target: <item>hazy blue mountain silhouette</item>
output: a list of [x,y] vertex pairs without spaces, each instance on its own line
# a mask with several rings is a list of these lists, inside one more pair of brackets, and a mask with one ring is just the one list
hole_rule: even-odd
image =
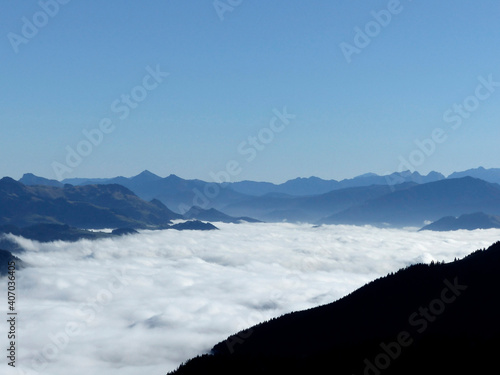
[[455,179],[448,179],[414,186],[404,189],[367,201],[356,207],[352,207],[323,219],[322,223],[336,224],[336,223],[361,225],[365,224],[403,226],[422,226],[425,221],[435,221],[445,216],[458,216],[462,214],[485,211],[495,214],[500,214],[500,185],[469,177]]
[[377,198],[388,194],[394,191],[398,191],[415,185],[415,183],[406,183],[395,186],[381,185],[375,185],[363,187],[356,187],[334,190],[327,193],[318,195],[297,197],[283,194],[273,193],[258,197],[248,197],[247,199],[228,205],[224,208],[224,212],[234,216],[240,216],[247,215],[265,221],[278,221],[315,222],[329,215],[363,203],[369,200]]
[[64,184],[56,180],[52,180],[41,177],[35,176],[35,175],[31,173],[27,173],[23,175],[23,177],[18,181],[27,186],[43,185],[47,186],[62,187],[64,186]]
[[403,171],[405,172],[396,172],[389,175],[380,176],[373,173],[364,174],[351,179],[345,179],[340,181],[332,180],[324,180],[317,177],[299,178],[287,181],[282,184],[275,184],[264,182],[243,181],[229,184],[230,188],[241,193],[254,196],[259,196],[271,193],[281,193],[294,196],[303,196],[324,194],[331,191],[353,187],[361,187],[375,185],[395,185],[407,182],[412,182],[421,184],[440,180],[446,178],[438,172],[431,172],[425,176],[421,175],[417,172]]
[[461,260],[446,264],[414,265],[374,281],[333,303],[303,311],[291,313],[258,325],[231,336],[213,347],[211,354],[197,357],[189,361],[173,373],[177,375],[186,374],[312,374],[365,374],[369,375],[392,374],[471,374],[488,373],[497,366],[497,354],[500,347],[500,325],[497,320],[500,309],[500,242],[485,250],[479,250]]
[[126,187],[131,190],[141,198],[148,201],[154,199],[158,199],[177,213],[185,214],[193,206],[199,206],[205,209],[211,208],[215,208],[219,209],[230,203],[246,197],[245,195],[234,191],[230,189],[222,188],[217,184],[195,179],[193,180],[186,180],[172,174],[164,178],[158,176],[148,171],[145,171],[140,174],[131,178],[119,177],[108,179],[67,179],[62,182],[70,183],[81,186],[91,184],[111,184],[115,183]]
[[[425,176],[415,172],[406,171],[383,176],[370,173],[341,181],[325,180],[315,177],[294,179],[278,185],[266,182],[245,181],[221,185],[200,180],[186,180],[174,175],[163,178],[145,170],[138,175],[130,178],[120,177],[109,179],[72,179],[63,181],[77,183],[81,186],[94,183],[119,184],[131,190],[141,198],[148,201],[155,199],[177,212],[186,214],[194,205],[204,210],[215,209],[233,217],[249,217],[264,221],[317,222],[350,224],[405,225],[423,226],[425,220],[433,221],[445,216],[482,211],[486,211],[487,207],[478,203],[476,198],[462,199],[458,190],[451,195],[456,202],[448,202],[446,207],[432,196],[441,194],[439,190],[441,185],[431,185],[457,179],[445,179],[441,173],[431,172]],[[412,190],[407,196],[399,191],[418,184],[432,190],[423,195],[416,190]],[[32,181],[44,183],[45,179],[29,176]],[[396,196],[389,193],[399,193],[399,202]],[[421,199],[422,205],[414,200]],[[415,192],[419,197],[412,197]],[[442,202],[447,202],[446,196]]]
[[484,180],[485,181],[495,183],[500,183],[500,168],[494,168],[486,169],[482,167],[470,169],[460,172],[455,172],[448,176],[449,179],[456,178],[460,178],[468,176]]
[[307,178],[297,178],[281,184],[275,184],[267,182],[244,181],[228,184],[229,188],[241,193],[252,196],[260,196],[272,193],[280,193],[288,195],[294,195],[298,196],[320,194],[339,188],[339,182],[335,180],[324,180],[315,176]]
[[500,216],[486,214],[482,212],[475,212],[477,213],[465,214],[458,217],[450,216],[444,217],[436,221],[421,228],[420,231],[426,230],[439,231],[451,231],[463,229],[468,230],[483,229],[500,228]]
[[172,219],[183,218],[176,214],[159,202],[147,202],[139,198],[127,188],[116,184],[108,185],[94,185],[76,186],[66,185],[62,188],[47,186],[27,186],[7,177],[0,180],[0,226],[9,224],[22,227],[37,224],[65,224],[79,228],[118,228],[123,227],[140,228],[155,227],[170,224]]
[[[129,178],[121,176],[110,178],[74,178],[66,179],[62,181],[65,184],[69,184],[77,186],[99,184],[118,184],[126,187],[131,190],[136,194],[139,195],[135,190],[139,191],[149,184],[153,184],[163,178],[160,177],[147,170],[146,170],[135,176]],[[151,197],[151,199],[155,197]]]
[[280,185],[268,182],[261,182],[245,180],[231,183],[226,185],[230,189],[243,194],[253,196],[261,196],[273,192],[280,191]]
[[212,208],[221,209],[226,205],[244,199],[246,195],[231,190],[214,183],[210,183],[200,180],[185,180],[175,175],[171,175],[161,180],[161,181],[156,187],[156,198],[160,200],[180,213],[186,213],[193,206],[198,206],[205,209]]
[[184,222],[175,224],[170,226],[168,229],[185,230],[218,230],[218,228],[212,224],[211,223],[207,223],[197,220],[191,220]]
[[[412,173],[408,172],[394,173],[388,176],[380,176],[373,174],[366,174],[353,179],[340,181],[328,181],[313,177],[306,179],[299,178],[279,185],[246,181],[241,183],[253,187],[250,195],[235,191],[232,188],[240,183],[229,184],[225,187],[199,180],[186,180],[174,175],[162,178],[147,171],[131,178],[119,177],[111,179],[78,179],[64,180],[64,182],[79,183],[81,187],[93,183],[111,183],[121,184],[131,190],[143,199],[148,200],[155,199],[180,212],[187,213],[194,205],[204,210],[214,208],[234,217],[252,217],[258,220],[267,221],[313,222],[363,202],[411,185],[416,182],[389,186],[388,183],[393,183],[401,181],[417,181],[421,183],[428,180],[439,179],[443,176],[433,172],[426,176],[422,176],[416,172]],[[261,195],[263,191],[259,186],[268,188],[269,186],[296,194],[292,195],[277,191]],[[349,186],[351,185],[368,185],[341,188],[330,190],[335,186]],[[327,190],[327,193],[312,195],[308,193]]]
[[248,217],[233,217],[226,214],[213,208],[206,210],[202,208],[197,206],[193,206],[185,215],[184,213],[184,218],[189,219],[196,219],[200,220],[213,222],[234,223],[239,223],[243,221],[248,222],[259,222],[261,221]]
[[115,229],[110,233],[86,230],[59,224],[37,224],[26,227],[19,227],[12,225],[8,225],[0,226],[0,234],[11,234],[40,242],[50,242],[59,240],[63,241],[72,242],[82,239],[87,239],[91,240],[114,237],[129,234],[138,233],[137,231],[131,228],[121,228]]
[[[280,193],[301,196],[322,194],[333,190],[354,187],[376,185],[395,185],[410,182],[421,184],[438,181],[446,178],[442,173],[433,171],[424,176],[417,172],[402,171],[381,176],[373,173],[367,173],[350,179],[338,180],[325,180],[317,177],[301,178],[292,179],[281,184],[266,182],[247,181],[231,182],[223,185],[228,189],[246,195],[259,196],[271,193]],[[136,176],[128,178],[124,177],[104,178],[73,178],[62,180],[63,185],[68,183],[76,186],[92,184],[120,184],[128,188],[145,200],[150,200],[165,192],[163,190],[174,187],[178,190],[199,189],[203,194],[204,185],[213,183],[200,180],[186,180],[174,175],[163,178],[147,170],[146,170]],[[466,176],[482,179],[488,182],[500,183],[500,168],[494,168],[486,169],[481,167],[459,172],[454,172],[447,177],[449,179],[461,178]],[[29,185],[48,185],[57,186],[58,182],[29,174],[24,175],[20,182]],[[181,200],[190,207],[199,203],[192,200],[196,197],[191,194],[190,199]],[[167,200],[165,203],[170,206],[179,202]],[[222,206],[216,203],[217,208]]]
[[445,178],[443,174],[433,171],[426,175],[422,175],[417,172],[404,171],[402,172],[395,172],[391,174],[382,176],[376,175],[378,174],[369,173],[350,179],[340,181],[340,187],[343,188],[376,185],[399,185],[405,183],[413,183],[422,184],[441,180]]
[[224,211],[225,206],[247,200],[251,197],[266,195],[272,193],[279,193],[294,196],[307,196],[324,194],[333,190],[355,187],[375,185],[394,185],[408,182],[425,183],[445,178],[442,174],[433,171],[424,177],[417,172],[396,172],[386,176],[380,176],[372,173],[368,173],[354,178],[340,181],[332,180],[324,180],[317,177],[303,178],[297,178],[281,184],[275,184],[267,182],[244,181],[227,183],[222,185],[195,179],[187,180],[174,175],[162,178],[148,171],[144,171],[140,174],[131,178],[119,177],[107,179],[66,179],[62,182],[76,185],[99,184],[120,184],[130,189],[141,198],[149,201],[154,198],[158,199],[176,212],[184,214],[193,206],[198,206],[204,209],[213,208]]

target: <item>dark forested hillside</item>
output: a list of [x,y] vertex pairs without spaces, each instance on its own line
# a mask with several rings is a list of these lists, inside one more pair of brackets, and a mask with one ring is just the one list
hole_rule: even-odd
[[213,347],[212,354],[197,357],[179,368],[174,374],[274,374],[278,373],[329,374],[467,374],[490,373],[497,365],[497,355],[500,348],[500,325],[498,318],[500,311],[500,242],[485,250],[479,250],[461,260],[446,264],[415,265],[374,281],[336,302],[305,311],[292,313],[256,326],[232,336]]

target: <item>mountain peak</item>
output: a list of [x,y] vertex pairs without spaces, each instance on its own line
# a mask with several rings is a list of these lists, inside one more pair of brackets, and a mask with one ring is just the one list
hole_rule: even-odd
[[60,182],[56,180],[52,180],[37,176],[32,173],[25,173],[19,181],[21,183],[27,186],[40,185],[41,185],[60,187],[64,185]]
[[296,182],[300,182],[307,181],[311,182],[324,181],[326,181],[318,177],[314,176],[309,176],[311,177],[297,177],[297,178],[286,181],[285,183]]
[[22,185],[21,183],[17,181],[10,177],[7,176],[0,179],[0,183],[3,185],[10,185],[17,186]]
[[378,177],[378,175],[374,173],[368,172],[370,173],[367,173],[357,176],[359,178],[376,177]]
[[166,177],[166,179],[175,180],[181,180],[181,178],[174,174],[170,174],[170,175]]
[[145,170],[139,174],[133,178],[136,178],[147,179],[152,180],[157,180],[161,179],[161,177],[153,173],[148,170]]
[[432,176],[439,176],[439,177],[444,179],[445,178],[443,174],[439,172],[435,171],[430,171],[427,175],[427,177]]
[[145,176],[153,176],[160,177],[150,171],[146,169],[147,170],[145,170],[138,175]]

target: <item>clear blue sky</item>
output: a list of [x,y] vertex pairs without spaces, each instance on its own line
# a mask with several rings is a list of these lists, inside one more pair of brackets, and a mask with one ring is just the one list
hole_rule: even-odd
[[[0,77],[1,175],[19,178],[26,172],[57,179],[56,162],[62,177],[93,177],[132,176],[146,169],[163,176],[173,173],[185,178],[211,179],[210,172],[224,171],[231,160],[232,181],[246,179],[279,182],[296,177],[347,178],[367,172],[384,173],[401,169],[401,157],[422,174],[434,169],[445,174],[477,166],[500,167],[500,84],[478,88],[480,76],[500,83],[500,3],[496,1],[370,1],[284,0],[278,1],[220,0],[218,15],[213,1],[153,0],[141,2],[72,0],[55,8],[53,0],[43,0],[45,11],[37,1],[5,1],[0,12]],[[102,139],[96,135],[90,152],[83,131],[92,132],[106,117],[109,121]],[[285,108],[291,117],[285,127],[279,120],[270,125],[276,111]],[[77,153],[79,143],[82,156],[70,165],[66,160],[69,147]],[[423,143],[428,148],[421,152],[414,141],[433,137],[442,143]],[[149,78],[148,67],[170,75]],[[133,93],[139,101],[122,102],[122,96]],[[356,30],[373,35],[367,43]],[[377,20],[371,12],[385,10]],[[454,103],[465,106],[460,115]],[[344,53],[348,43],[355,52]],[[247,139],[256,135],[256,144]]]

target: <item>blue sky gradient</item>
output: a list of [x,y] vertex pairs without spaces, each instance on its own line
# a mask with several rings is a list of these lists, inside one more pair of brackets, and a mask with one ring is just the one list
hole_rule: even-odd
[[[132,176],[146,169],[163,176],[173,173],[185,178],[211,179],[210,174],[227,169],[230,162],[233,182],[245,179],[278,182],[297,177],[348,178],[367,172],[383,174],[410,167],[424,174],[434,169],[445,174],[479,166],[500,167],[498,143],[500,132],[500,3],[496,1],[335,1],[264,1],[232,0],[210,1],[152,0],[144,2],[43,0],[5,2],[0,13],[0,83],[1,175],[19,178],[28,171],[48,178]],[[346,56],[341,47],[348,44],[357,52]],[[107,133],[98,128],[104,119],[109,119]],[[286,109],[290,117],[274,119]],[[156,81],[150,71],[162,72]],[[95,136],[89,140],[84,131]]]

